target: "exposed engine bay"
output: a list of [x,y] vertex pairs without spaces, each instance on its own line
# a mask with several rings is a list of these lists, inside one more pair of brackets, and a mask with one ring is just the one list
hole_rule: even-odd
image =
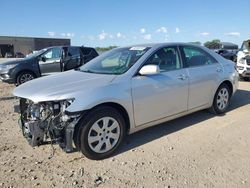
[[28,99],[20,98],[20,106],[19,110],[21,115],[20,119],[19,124],[22,130],[23,136],[27,139],[29,143],[32,147],[50,143],[57,143],[63,150],[67,152],[71,152],[76,149],[73,142],[74,127],[80,119],[80,115],[72,115],[70,116],[65,113],[65,109],[74,101],[72,100],[68,100],[52,102],[48,102],[34,103]]

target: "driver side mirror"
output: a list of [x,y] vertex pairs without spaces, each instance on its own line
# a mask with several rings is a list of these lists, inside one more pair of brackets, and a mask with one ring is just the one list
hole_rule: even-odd
[[41,59],[41,61],[46,62],[46,57],[42,56]]
[[145,75],[145,76],[149,75],[153,75],[161,73],[160,72],[160,70],[158,65],[146,65],[142,67],[139,72],[140,75]]

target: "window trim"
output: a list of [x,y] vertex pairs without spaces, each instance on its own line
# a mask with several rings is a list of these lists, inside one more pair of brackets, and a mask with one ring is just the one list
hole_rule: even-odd
[[194,68],[198,67],[209,66],[207,65],[200,65],[189,67],[186,62],[185,60],[185,56],[184,47],[188,47],[190,48],[197,49],[197,50],[202,52],[212,59],[215,63],[209,65],[212,65],[218,64],[218,61],[210,54],[201,48],[195,46],[187,45],[180,45],[179,47],[182,60],[184,68]]
[[185,68],[183,62],[182,58],[181,57],[180,48],[179,50],[179,45],[165,45],[167,46],[162,46],[157,48],[153,51],[152,52],[139,67],[135,73],[132,77],[141,76],[139,73],[140,70],[145,64],[152,56],[153,55],[158,51],[164,48],[176,48],[176,52],[177,52],[180,63],[180,67],[179,69],[171,70],[162,71],[159,73],[163,73],[167,72],[180,70],[184,68]]

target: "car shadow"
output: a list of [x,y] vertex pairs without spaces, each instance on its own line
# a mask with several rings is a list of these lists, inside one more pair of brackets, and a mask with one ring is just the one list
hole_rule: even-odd
[[[117,155],[142,145],[147,144],[147,143],[180,130],[199,123],[203,121],[207,120],[215,116],[207,111],[208,110],[205,110],[197,112],[184,116],[168,122],[164,123],[151,127],[130,135],[128,135],[120,148],[115,155]],[[235,94],[231,101],[231,104],[228,111],[232,111],[240,107],[250,104],[250,91],[246,90],[238,90]],[[227,114],[223,114],[222,116],[223,116]]]

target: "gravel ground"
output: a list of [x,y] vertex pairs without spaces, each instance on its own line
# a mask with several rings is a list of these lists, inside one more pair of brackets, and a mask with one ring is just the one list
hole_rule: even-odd
[[[250,82],[241,82],[239,89],[233,100],[229,111],[224,116],[214,116],[205,111],[198,112],[142,131],[134,134],[127,137],[118,153],[111,158],[100,161],[93,161],[86,158],[79,152],[68,154],[64,153],[59,147],[55,146],[55,154],[51,159],[50,156],[52,151],[50,145],[31,148],[22,136],[17,123],[18,115],[13,113],[13,104],[16,100],[0,100],[0,187],[151,187],[246,187],[250,187],[250,141],[249,137],[250,131]],[[0,97],[5,96],[10,96],[13,86],[0,83]]]

